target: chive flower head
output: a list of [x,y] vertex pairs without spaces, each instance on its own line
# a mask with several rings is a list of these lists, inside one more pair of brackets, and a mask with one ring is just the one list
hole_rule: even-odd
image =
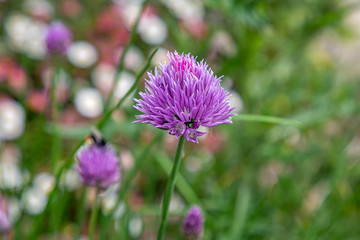
[[203,60],[199,62],[192,55],[182,53],[180,56],[176,51],[173,53],[168,53],[169,62],[154,69],[154,72],[149,72],[145,85],[145,91],[140,93],[141,99],[135,99],[136,103],[134,107],[143,114],[136,116],[137,120],[133,122],[148,123],[160,129],[168,130],[170,134],[175,135],[177,138],[184,135],[187,141],[198,142],[197,137],[204,135],[206,132],[197,131],[200,126],[207,127],[211,127],[222,124],[227,124],[232,123],[231,116],[236,114],[231,112],[234,108],[229,106],[229,93],[220,86],[221,77],[215,76],[213,72]]

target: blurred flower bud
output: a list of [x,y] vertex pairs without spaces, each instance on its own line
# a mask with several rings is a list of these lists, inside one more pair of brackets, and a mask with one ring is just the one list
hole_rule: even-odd
[[57,21],[58,22],[54,22],[48,26],[47,32],[45,37],[45,41],[48,53],[55,55],[57,54],[61,55],[65,55],[72,41],[72,34],[68,28],[61,22]]
[[75,168],[79,173],[84,184],[88,186],[97,187],[101,189],[105,189],[109,187],[119,181],[120,177],[120,169],[118,165],[119,161],[115,151],[109,144],[102,145],[94,143],[89,145],[85,145],[80,149],[76,155],[78,162]]
[[182,234],[185,238],[193,240],[200,239],[202,235],[203,231],[204,221],[202,212],[200,207],[196,206],[192,206],[194,207],[191,207],[186,216],[184,219],[182,227]]

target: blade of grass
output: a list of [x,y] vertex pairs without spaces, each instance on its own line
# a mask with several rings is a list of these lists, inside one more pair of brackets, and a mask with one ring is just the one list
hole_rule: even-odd
[[237,197],[236,202],[234,216],[232,223],[231,230],[230,239],[236,240],[238,239],[242,239],[242,233],[248,213],[248,209],[250,204],[251,197],[251,193],[249,188],[245,185],[247,183],[243,183],[241,187],[239,189],[237,193]]
[[102,230],[100,236],[102,237],[99,239],[105,239],[106,235],[106,229],[108,229],[108,225],[110,220],[114,214],[119,205],[124,199],[126,193],[132,182],[133,178],[134,178],[144,162],[149,155],[151,150],[156,143],[162,138],[162,132],[160,131],[149,144],[145,148],[137,159],[134,166],[129,172],[126,176],[120,191],[119,196],[114,207],[110,212],[108,216],[104,219],[105,223],[103,225]]
[[302,123],[300,121],[292,119],[289,119],[272,116],[260,115],[244,114],[240,114],[236,116],[234,116],[232,117],[233,121],[240,121],[259,122],[270,123],[277,124],[288,125],[296,127],[300,127]]
[[[186,182],[185,178],[180,174],[182,173],[178,173],[177,178],[176,184],[175,184],[179,191],[183,196],[188,203],[193,204],[202,205],[201,202],[195,193],[192,189],[190,185]],[[169,175],[171,171],[172,163],[170,159],[164,154],[160,153],[156,155],[156,160],[160,167]]]

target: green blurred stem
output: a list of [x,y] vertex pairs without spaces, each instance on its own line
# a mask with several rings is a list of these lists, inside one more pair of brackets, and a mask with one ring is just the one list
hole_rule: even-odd
[[90,240],[96,239],[94,237],[95,233],[97,217],[98,213],[98,194],[98,190],[97,188],[95,193],[96,195],[95,200],[93,204],[91,216],[89,230],[89,236]]
[[86,201],[85,203],[86,198],[87,188],[85,188],[82,190],[80,202],[78,205],[78,211],[76,219],[78,224],[76,228],[75,235],[75,239],[79,239],[79,238],[81,234],[81,230],[83,226],[83,223],[85,218],[86,206]]
[[106,112],[109,108],[111,104],[111,102],[113,98],[114,92],[119,80],[120,75],[124,69],[125,61],[125,57],[128,51],[133,44],[135,40],[136,33],[139,22],[146,5],[147,5],[148,0],[145,0],[142,4],[139,14],[137,17],[136,21],[132,28],[131,32],[131,36],[130,41],[124,49],[120,59],[119,64],[116,75],[115,75],[113,87],[107,100],[105,106],[105,110]]
[[174,189],[176,178],[177,172],[178,172],[181,160],[181,155],[185,140],[185,136],[181,136],[179,140],[179,141],[176,154],[171,173],[170,177],[168,181],[167,186],[163,200],[162,211],[162,215],[161,224],[158,232],[157,239],[158,240],[162,240],[165,230],[167,219],[170,203],[171,199]]
[[[51,91],[50,95],[51,101],[51,106],[52,122],[56,123],[57,119],[58,119],[59,111],[58,106],[56,100],[56,83],[58,79],[58,75],[60,74],[60,68],[59,64],[56,64],[55,71],[52,78],[50,91]],[[52,171],[55,172],[57,161],[59,157],[61,150],[61,146],[60,148],[61,143],[61,139],[59,135],[59,133],[56,127],[56,125],[57,124],[53,124],[52,130],[52,134],[51,155],[51,161]]]

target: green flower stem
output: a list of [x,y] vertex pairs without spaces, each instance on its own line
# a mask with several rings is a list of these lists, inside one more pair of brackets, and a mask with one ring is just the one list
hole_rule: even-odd
[[177,172],[178,172],[181,160],[181,155],[185,140],[185,136],[181,136],[179,140],[179,141],[176,154],[171,173],[167,186],[163,200],[162,211],[162,215],[161,224],[158,232],[157,239],[158,240],[162,240],[165,230],[167,219],[170,203],[171,199],[174,189],[176,178]]
[[91,240],[95,239],[94,237],[95,233],[97,217],[98,213],[98,195],[98,191],[96,188],[96,195],[95,200],[93,204],[91,216],[89,228],[89,239]]

